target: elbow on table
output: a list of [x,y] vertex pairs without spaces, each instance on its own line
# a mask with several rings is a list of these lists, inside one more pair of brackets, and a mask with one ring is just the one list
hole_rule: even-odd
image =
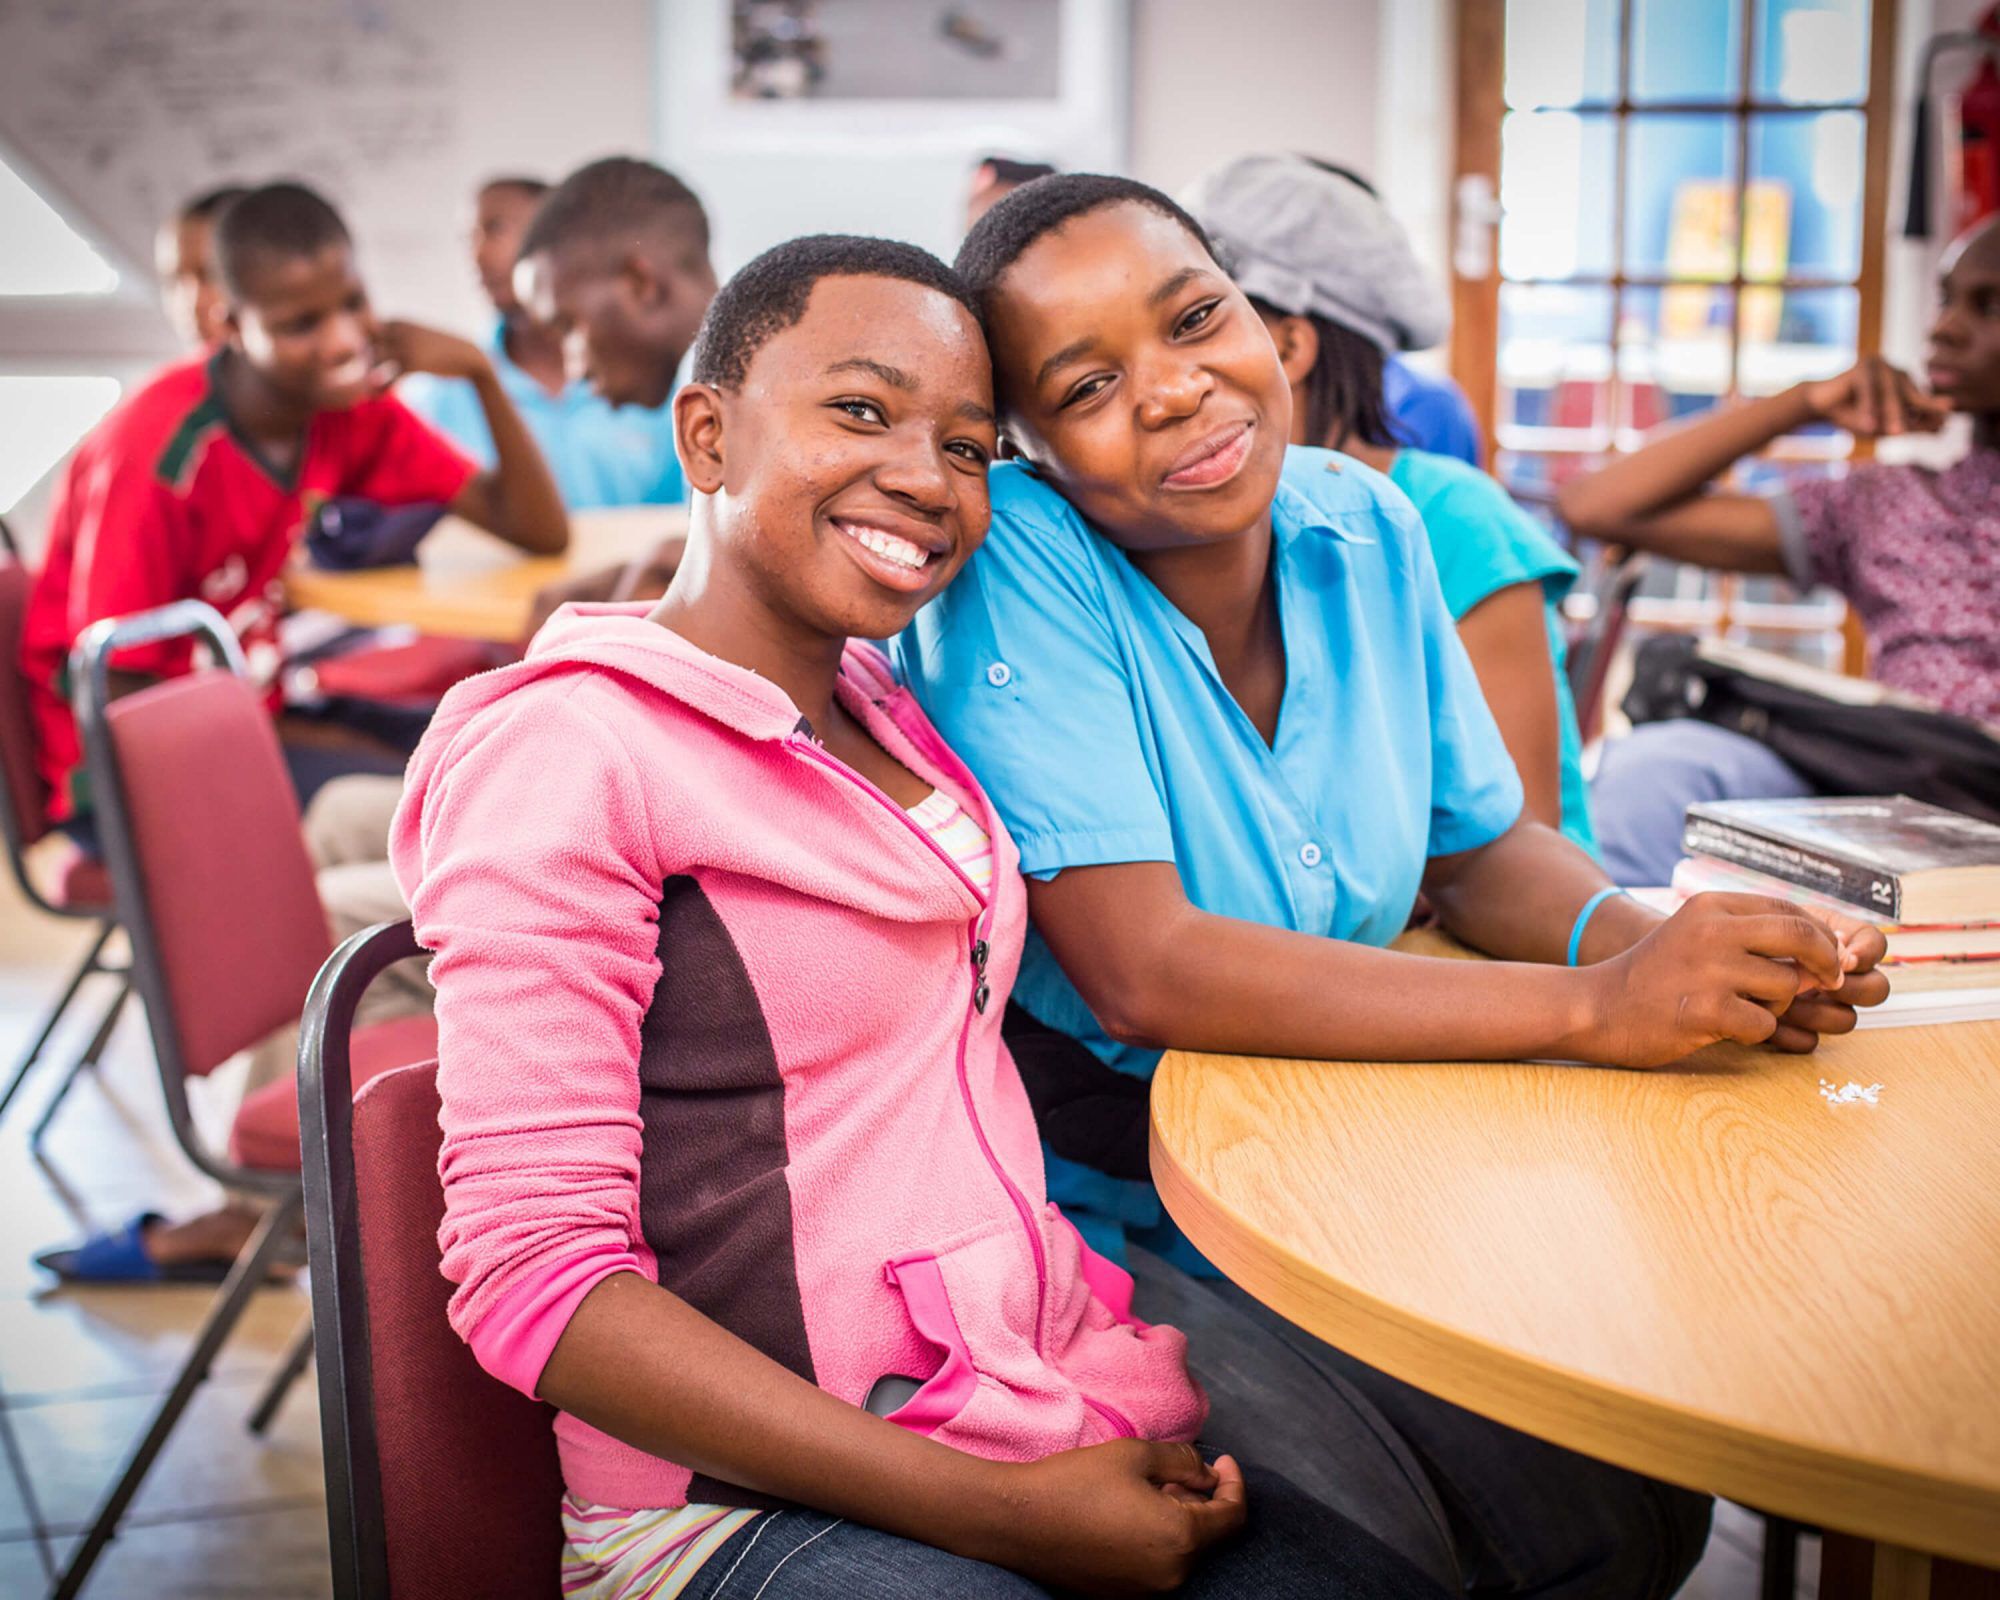
[[568,520],[564,518],[553,523],[539,524],[521,531],[518,536],[524,546],[535,554],[549,556],[565,554],[569,548],[571,536]]

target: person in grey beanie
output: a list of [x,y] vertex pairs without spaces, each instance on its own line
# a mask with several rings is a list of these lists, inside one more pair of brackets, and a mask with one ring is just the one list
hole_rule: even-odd
[[1384,379],[1395,351],[1434,345],[1446,332],[1449,314],[1442,292],[1416,259],[1407,234],[1371,189],[1350,174],[1307,157],[1275,154],[1243,156],[1204,175],[1183,195],[1271,334],[1294,394],[1292,442],[1340,450],[1390,477],[1423,516],[1446,601],[1526,791],[1527,811],[1591,852],[1594,844],[1576,715],[1567,685],[1560,603],[1578,575],[1575,561],[1491,478],[1466,462],[1404,443],[1387,402]]

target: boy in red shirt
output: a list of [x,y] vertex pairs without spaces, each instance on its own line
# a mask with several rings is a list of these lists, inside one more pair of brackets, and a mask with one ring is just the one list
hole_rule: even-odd
[[[536,554],[566,547],[567,523],[553,480],[482,351],[468,341],[407,323],[377,322],[356,269],[350,235],[331,205],[298,184],[273,184],[235,199],[215,222],[215,259],[229,303],[222,344],[158,373],[87,435],[65,467],[52,504],[44,558],[24,622],[22,666],[30,682],[41,766],[55,819],[88,848],[94,843],[77,729],[65,696],[68,652],[89,623],[191,597],[206,600],[229,620],[260,683],[276,679],[282,568],[320,505],[341,496],[392,506],[436,502]],[[497,466],[481,473],[385,390],[402,371],[428,371],[473,382],[496,443]],[[338,726],[281,718],[280,731],[302,790],[338,771],[401,767],[388,748]],[[182,641],[123,653],[115,681],[123,687],[188,671],[192,646]]]

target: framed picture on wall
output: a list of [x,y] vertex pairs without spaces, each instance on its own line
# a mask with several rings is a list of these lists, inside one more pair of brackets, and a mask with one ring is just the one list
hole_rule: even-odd
[[1062,0],[751,0],[731,0],[730,89],[735,100],[806,100],[820,102],[934,100],[1056,101],[1060,98]]
[[1002,155],[1076,170],[1123,171],[1129,146],[1129,0],[659,0],[660,158],[714,199],[724,261],[741,259],[738,236],[755,248],[814,229],[884,232],[948,253],[962,225],[960,194],[973,166],[985,155]]

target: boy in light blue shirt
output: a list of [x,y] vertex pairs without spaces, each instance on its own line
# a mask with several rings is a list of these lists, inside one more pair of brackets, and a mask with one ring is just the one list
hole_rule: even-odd
[[[544,453],[568,509],[684,503],[686,488],[674,446],[671,407],[613,406],[592,393],[587,383],[566,377],[561,338],[528,316],[513,288],[513,268],[521,239],[548,185],[536,178],[508,177],[490,181],[479,190],[471,239],[475,269],[497,316],[488,344],[495,372]],[[405,402],[479,461],[491,461],[493,444],[475,395],[466,383],[412,378],[398,389]]]

